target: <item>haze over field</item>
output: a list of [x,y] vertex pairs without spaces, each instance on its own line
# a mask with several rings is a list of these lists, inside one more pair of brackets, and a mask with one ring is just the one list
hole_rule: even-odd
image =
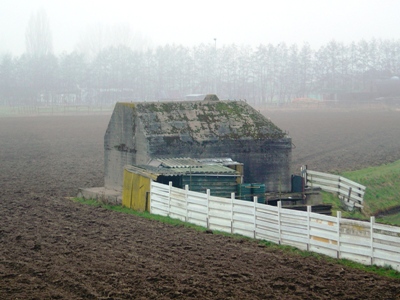
[[308,0],[298,1],[294,0],[274,1],[215,1],[207,0],[194,2],[179,0],[161,1],[157,0],[141,1],[79,1],[75,0],[61,1],[39,0],[3,0],[0,5],[0,54],[9,53],[20,55],[25,52],[25,33],[31,16],[41,9],[46,12],[53,38],[54,53],[71,52],[95,29],[117,27],[132,33],[138,41],[149,46],[155,45],[176,44],[191,46],[203,43],[214,44],[216,37],[217,46],[225,44],[248,44],[252,46],[271,43],[276,44],[282,42],[301,45],[308,41],[312,47],[318,47],[327,43],[333,39],[339,42],[347,43],[364,39],[369,40],[373,38],[384,39],[398,39],[400,35],[400,28],[398,21],[398,13],[400,9],[400,1],[390,0],[379,1],[369,0],[342,0],[328,1]]

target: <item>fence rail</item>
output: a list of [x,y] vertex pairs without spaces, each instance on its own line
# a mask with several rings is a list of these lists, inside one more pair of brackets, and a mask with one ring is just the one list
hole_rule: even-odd
[[282,208],[279,201],[277,207],[258,203],[255,196],[253,202],[235,199],[234,194],[229,198],[223,198],[211,196],[208,190],[206,194],[190,191],[187,186],[184,190],[167,185],[152,182],[150,193],[150,213],[167,216],[215,230],[231,233],[237,233],[248,237],[269,241],[323,254],[337,258],[344,258],[365,264],[373,264],[383,266],[389,265],[400,272],[400,227],[377,224],[372,216],[370,222],[342,219],[340,211],[336,217],[313,213],[309,206],[306,212],[287,209]]
[[334,175],[326,173],[314,171],[302,168],[302,173],[305,180],[305,185],[313,187],[318,187],[327,192],[337,193],[339,197],[348,208],[348,209],[353,211],[354,207],[363,208],[363,198],[365,193],[366,187],[358,183],[338,175]]

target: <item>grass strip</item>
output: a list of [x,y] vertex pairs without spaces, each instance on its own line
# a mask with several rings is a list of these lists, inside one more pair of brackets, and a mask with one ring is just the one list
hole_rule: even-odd
[[[394,162],[375,167],[370,167],[354,171],[343,172],[339,175],[366,186],[366,191],[364,197],[364,205],[363,212],[356,211],[352,212],[343,211],[344,210],[338,197],[334,194],[322,192],[323,202],[329,204],[333,205],[332,210],[334,217],[337,210],[343,210],[342,217],[364,220],[369,220],[369,216],[377,216],[376,222],[392,225],[400,226],[400,160]],[[389,211],[393,213],[388,214]]]
[[400,160],[394,162],[375,167],[370,167],[359,170],[342,173],[342,176],[366,186],[367,188],[364,196],[364,200],[371,215],[375,215],[381,212],[384,212],[396,207],[400,206]]

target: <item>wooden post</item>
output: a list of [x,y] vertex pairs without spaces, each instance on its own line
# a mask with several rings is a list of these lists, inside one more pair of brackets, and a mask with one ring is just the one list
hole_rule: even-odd
[[308,240],[307,245],[307,251],[310,251],[310,225],[311,211],[311,207],[309,204],[307,207],[307,242]]
[[189,216],[188,201],[188,197],[189,185],[185,185],[185,192],[186,208],[186,212],[185,221],[188,222]]
[[304,165],[302,166],[301,167],[301,176],[302,176],[306,186],[307,184],[307,167],[308,166]]
[[210,197],[209,199],[210,195],[210,189],[208,189],[206,190],[207,198],[207,220],[206,218],[207,222],[207,229],[210,229],[209,214],[209,205]]
[[370,221],[370,245],[371,249],[370,260],[370,265],[373,265],[374,263],[374,245],[373,247],[374,241],[374,233],[375,217],[373,216],[371,216]]
[[348,196],[347,197],[349,203],[350,201],[352,191],[352,187],[349,188]]
[[234,214],[233,210],[234,204],[235,194],[233,191],[231,194],[231,234],[233,234],[233,214]]
[[278,212],[278,244],[281,244],[282,240],[281,242],[281,210],[282,206],[281,201],[279,201],[277,202]]
[[258,199],[258,197],[256,196],[253,197],[254,213],[254,239],[256,239],[256,231],[257,227],[256,220],[256,211]]
[[171,193],[172,185],[172,181],[169,182],[169,186],[168,201],[168,216],[170,216],[171,206]]
[[337,257],[339,260],[341,256],[340,253],[340,225],[341,215],[341,211],[337,211]]

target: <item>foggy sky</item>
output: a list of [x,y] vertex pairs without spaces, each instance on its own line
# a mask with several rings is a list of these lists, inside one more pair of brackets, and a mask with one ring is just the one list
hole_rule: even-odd
[[189,46],[214,43],[214,38],[217,38],[217,47],[226,44],[248,44],[252,46],[271,43],[276,44],[283,42],[290,44],[296,43],[300,46],[307,41],[314,48],[319,47],[333,39],[339,42],[349,43],[363,39],[400,39],[400,23],[398,15],[400,11],[400,0],[300,0],[262,1],[249,0],[245,1],[207,0],[200,1],[176,0],[142,0],[124,1],[120,0],[104,1],[80,0],[0,0],[0,54],[9,53],[20,56],[25,50],[25,32],[31,15],[41,9],[45,10],[49,19],[55,54],[73,51],[87,28],[96,24],[116,25],[122,23],[129,24],[133,31],[138,32],[152,41],[155,45],[178,44]]

